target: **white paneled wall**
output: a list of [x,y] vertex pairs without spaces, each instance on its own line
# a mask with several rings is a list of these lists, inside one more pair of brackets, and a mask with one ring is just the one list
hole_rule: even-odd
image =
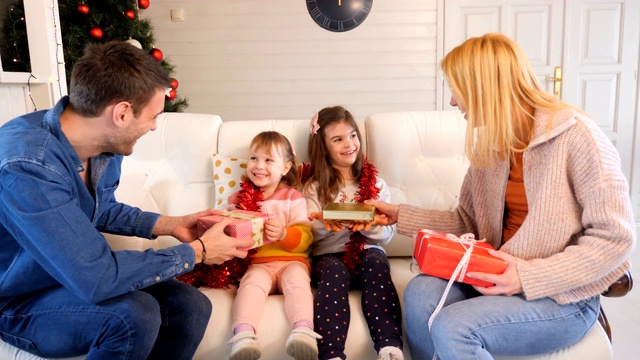
[[0,84],[0,125],[4,124],[7,121],[15,117],[26,113],[27,111],[25,91],[26,93],[26,85],[12,84]]
[[[309,117],[322,107],[341,104],[350,109],[356,118],[364,118],[367,114],[387,111],[436,110],[436,51],[440,43],[437,22],[437,0],[375,0],[370,13],[364,23],[351,31],[336,33],[321,29],[308,14],[305,0],[154,0],[149,8],[141,11],[141,16],[151,20],[156,45],[176,68],[173,76],[179,81],[178,96],[185,96],[189,102],[188,112],[219,114],[225,120],[250,119],[296,119]],[[184,22],[171,22],[170,9],[184,9]]]

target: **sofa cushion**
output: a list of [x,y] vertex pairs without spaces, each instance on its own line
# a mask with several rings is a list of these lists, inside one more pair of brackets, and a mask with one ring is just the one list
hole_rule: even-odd
[[215,209],[222,209],[226,208],[228,199],[229,196],[240,189],[241,176],[246,174],[247,160],[218,154],[213,154],[213,184],[215,192]]

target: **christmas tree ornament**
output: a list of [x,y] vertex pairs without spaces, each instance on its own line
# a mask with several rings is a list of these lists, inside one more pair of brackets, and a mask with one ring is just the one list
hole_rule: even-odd
[[175,89],[171,89],[170,88],[169,93],[166,97],[165,95],[166,100],[171,101],[175,99],[177,95],[177,93]]
[[139,7],[143,9],[147,9],[149,7],[150,3],[150,1],[148,0],[139,0],[138,3]]
[[142,46],[139,41],[135,39],[130,38],[124,42],[128,43],[133,46],[137,48],[142,49]]
[[126,10],[124,13],[126,17],[132,20],[134,20],[136,15],[134,10],[128,9],[130,10]]
[[79,4],[77,9],[79,13],[83,14],[84,15],[88,15],[90,11],[90,10],[89,6],[83,3],[82,3],[80,4]]
[[173,89],[177,89],[177,88],[179,84],[177,80],[178,79],[172,78],[171,79],[171,88]]
[[89,29],[89,36],[95,39],[102,39],[103,35],[103,31],[100,27],[96,26],[93,27]]
[[150,52],[149,52],[157,61],[161,61],[163,57],[163,54],[161,50],[157,48],[152,48]]

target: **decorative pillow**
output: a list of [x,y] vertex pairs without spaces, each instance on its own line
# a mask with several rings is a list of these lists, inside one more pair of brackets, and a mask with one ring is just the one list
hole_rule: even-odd
[[227,205],[227,201],[229,196],[240,189],[241,176],[246,174],[247,160],[217,154],[213,154],[213,183],[215,191],[215,209],[224,209]]

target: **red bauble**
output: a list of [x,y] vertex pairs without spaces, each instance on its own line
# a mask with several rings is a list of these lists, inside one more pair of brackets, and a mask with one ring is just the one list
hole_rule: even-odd
[[88,15],[90,11],[89,6],[83,3],[79,4],[77,9],[79,13],[83,14],[84,15]]
[[95,39],[102,39],[103,35],[103,31],[100,27],[96,26],[93,26],[89,31],[90,38],[91,37]]
[[150,3],[150,1],[148,0],[139,0],[138,3],[140,8],[145,9],[147,9],[149,7]]
[[136,15],[134,10],[126,10],[124,13],[126,17],[132,20],[136,18],[135,17]]
[[171,101],[175,99],[177,95],[177,93],[175,89],[171,89],[168,96],[165,96],[166,100]]
[[173,89],[177,89],[177,88],[179,84],[177,80],[178,79],[172,78],[171,79],[171,88]]
[[152,48],[150,52],[149,52],[157,61],[161,61],[163,57],[163,54],[161,50],[156,48]]

